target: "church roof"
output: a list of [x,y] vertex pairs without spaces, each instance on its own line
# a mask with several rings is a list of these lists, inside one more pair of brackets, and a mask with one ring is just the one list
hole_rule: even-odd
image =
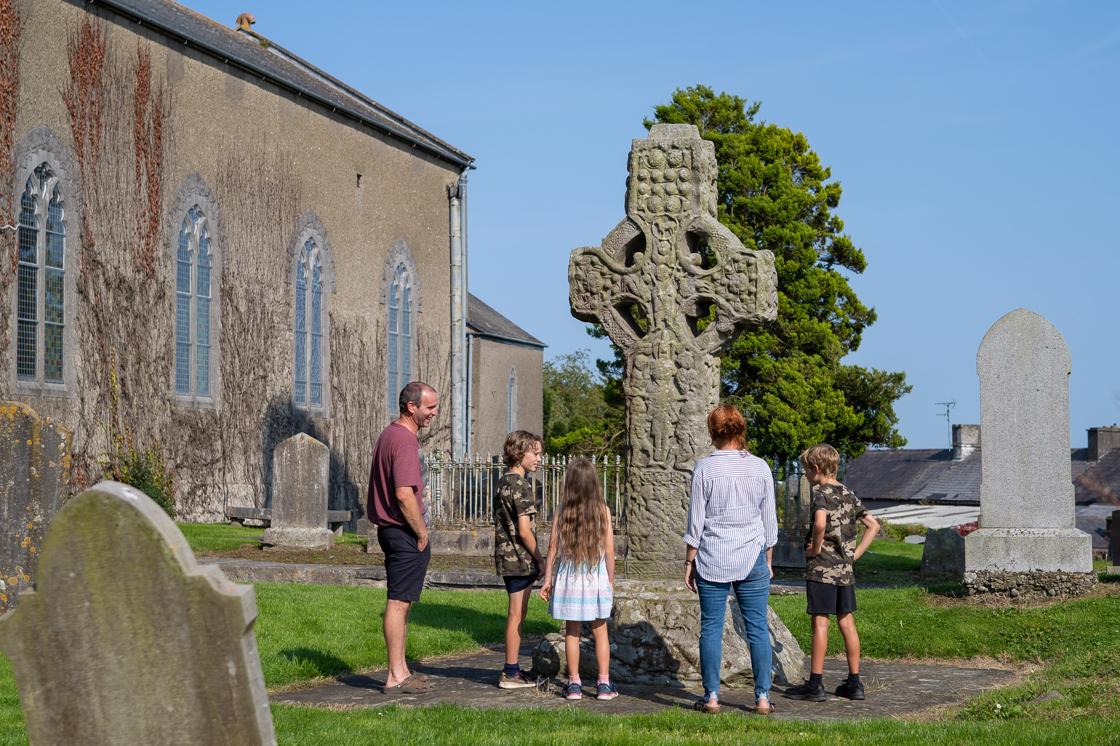
[[467,313],[467,323],[468,333],[478,336],[540,348],[545,348],[545,344],[525,331],[474,295],[469,293]]
[[92,0],[91,4],[103,6],[179,40],[219,60],[233,65],[273,83],[334,113],[339,113],[390,136],[401,140],[462,168],[473,164],[473,158],[268,39],[251,31],[245,32],[228,28],[171,0]]

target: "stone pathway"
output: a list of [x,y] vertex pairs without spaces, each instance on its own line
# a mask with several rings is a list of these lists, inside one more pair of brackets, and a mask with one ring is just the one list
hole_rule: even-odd
[[[620,686],[620,697],[610,702],[596,702],[587,685],[583,701],[569,702],[561,697],[559,685],[553,683],[543,689],[499,690],[495,684],[503,660],[500,648],[495,647],[470,655],[411,664],[412,670],[437,678],[437,687],[429,692],[414,694],[382,694],[383,672],[343,676],[333,682],[309,688],[271,693],[272,703],[337,708],[381,707],[391,705],[418,706],[444,704],[478,708],[526,707],[539,709],[576,708],[608,713],[652,713],[668,708],[690,708],[701,690]],[[785,687],[775,686],[772,694],[777,718],[823,720],[880,717],[911,717],[938,707],[960,704],[984,690],[1014,683],[1015,671],[943,665],[865,661],[862,672],[868,699],[859,703],[832,696],[824,703],[788,700],[780,696]],[[723,687],[721,697],[724,712],[753,712],[753,691],[748,688]],[[846,665],[842,657],[826,661],[825,684],[833,689],[846,674]],[[522,662],[530,659],[528,643],[522,653]]]

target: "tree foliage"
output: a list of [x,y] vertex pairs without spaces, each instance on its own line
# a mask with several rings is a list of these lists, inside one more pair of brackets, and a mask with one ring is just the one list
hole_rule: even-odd
[[[858,299],[844,272],[862,273],[868,264],[863,253],[844,231],[844,222],[833,212],[839,205],[842,189],[801,133],[756,119],[761,104],[700,85],[675,91],[669,104],[655,107],[655,120],[644,123],[688,123],[697,125],[702,136],[714,143],[718,165],[718,218],[750,248],[773,251],[778,275],[778,319],[772,324],[742,332],[733,339],[722,360],[722,396],[743,408],[749,419],[752,449],[768,457],[787,458],[815,443],[826,441],[852,457],[870,446],[898,447],[905,444],[892,404],[910,389],[903,372],[889,372],[842,364],[842,357],[858,348],[864,329],[876,321],[876,312]],[[621,376],[621,360],[599,362],[609,380]]]
[[[620,452],[624,441],[623,435],[625,416],[618,379],[604,384],[590,367],[590,357],[587,350],[577,350],[544,363],[544,427],[545,451],[551,454],[604,454]],[[614,392],[611,402],[606,398],[609,392]]]

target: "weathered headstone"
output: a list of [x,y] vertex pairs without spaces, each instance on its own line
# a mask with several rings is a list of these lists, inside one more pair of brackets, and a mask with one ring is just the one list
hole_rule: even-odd
[[926,533],[920,569],[920,574],[927,576],[948,576],[959,580],[964,572],[965,540],[955,528],[931,529]]
[[300,433],[280,443],[274,450],[272,476],[273,480],[271,525],[263,534],[262,543],[275,546],[312,549],[323,549],[333,546],[335,536],[328,527],[329,447],[306,434]]
[[[628,459],[626,498],[627,556],[624,569],[627,577],[664,580],[681,578],[684,553],[683,540],[693,465],[711,449],[704,419],[719,397],[719,360],[716,354],[740,327],[776,318],[777,309],[776,273],[771,251],[749,251],[717,218],[716,160],[713,143],[702,139],[695,125],[654,124],[647,139],[632,141],[625,217],[597,247],[573,250],[569,265],[570,307],[575,318],[600,323],[625,357],[624,391],[627,405]],[[616,676],[621,680],[679,680],[696,654],[698,611],[694,598],[682,597],[682,583],[620,584],[610,622]],[[782,657],[774,658],[778,681],[799,677],[803,661],[798,649],[796,670],[785,669]],[[727,661],[742,661],[747,645],[738,636],[723,650]],[[772,617],[772,636],[784,639],[788,632],[776,617]],[[667,608],[680,608],[680,616],[666,615]]]
[[809,527],[809,514],[811,486],[804,474],[795,473],[789,475],[779,487],[778,498],[783,508],[779,528],[778,543],[774,546],[772,564],[777,567],[802,569],[806,567],[805,548]]
[[1068,379],[1071,369],[1069,351],[1060,333],[1043,317],[1025,309],[1014,310],[997,321],[985,335],[976,357],[980,385],[981,429],[985,444],[981,450],[980,527],[965,538],[964,583],[971,593],[1005,593],[1013,597],[1032,595],[1064,595],[1082,592],[1094,586],[1091,536],[1075,528],[1074,493],[1070,468]]
[[47,526],[64,501],[68,488],[71,435],[49,419],[41,419],[32,408],[22,403],[5,402],[0,405],[0,614],[12,607],[20,591],[33,585],[39,556]]
[[273,744],[275,739],[252,625],[257,614],[253,587],[232,584],[216,566],[198,566],[185,538],[162,509],[139,490],[114,482],[102,482],[68,502],[54,518],[44,541],[35,591],[24,591],[16,609],[0,619],[0,647],[13,665],[31,744]]

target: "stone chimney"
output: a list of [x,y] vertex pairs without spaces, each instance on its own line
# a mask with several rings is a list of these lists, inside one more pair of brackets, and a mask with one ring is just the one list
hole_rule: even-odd
[[1115,424],[1111,426],[1088,428],[1088,461],[1097,461],[1109,451],[1120,447],[1120,426]]
[[981,448],[981,439],[980,424],[953,424],[952,429],[952,460],[960,461]]

